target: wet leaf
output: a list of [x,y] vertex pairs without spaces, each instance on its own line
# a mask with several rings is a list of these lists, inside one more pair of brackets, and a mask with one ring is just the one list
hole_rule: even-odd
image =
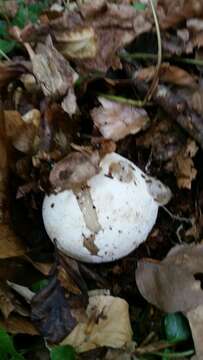
[[63,339],[66,335],[68,333],[76,326],[77,322],[75,318],[71,314],[69,306],[68,301],[65,297],[65,293],[56,279],[52,279],[46,287],[37,293],[32,300],[31,307],[32,305],[31,316],[32,321],[43,336],[51,343],[57,343]]
[[118,103],[108,100],[104,98],[100,97],[99,100],[102,106],[98,108],[94,108],[91,112],[92,117],[95,125],[100,131],[104,138],[109,139],[116,141],[122,139],[126,136],[130,134],[135,134],[142,130],[146,129],[146,128],[149,123],[149,119],[147,114],[144,109],[136,108],[131,106]]
[[[31,303],[31,318],[35,326],[46,339],[51,343],[58,343],[70,333],[78,323],[79,319],[83,319],[85,316],[85,308],[87,301],[86,293],[83,290],[75,292],[75,291],[72,292],[73,287],[72,286],[74,280],[69,281],[71,279],[77,277],[77,269],[74,269],[74,263],[72,270],[62,258],[61,258],[53,276],[49,279],[49,283],[34,296]],[[67,271],[71,272],[66,275]],[[71,286],[67,285],[71,283]]]

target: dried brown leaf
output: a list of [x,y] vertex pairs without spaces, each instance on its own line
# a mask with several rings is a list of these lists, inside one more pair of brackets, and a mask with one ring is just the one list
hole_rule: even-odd
[[40,84],[45,96],[55,97],[57,98],[65,95],[68,90],[72,87],[78,76],[72,68],[67,60],[57,50],[53,45],[52,40],[50,36],[48,36],[45,44],[38,43],[35,54],[32,49],[28,44],[26,45],[31,59],[33,68],[33,72],[39,83]]
[[203,255],[203,245],[180,245],[176,246],[170,251],[165,259],[160,262],[152,259],[143,259],[138,262],[138,266],[136,272],[136,280],[139,290],[144,298],[149,302],[165,312],[176,312],[178,311],[187,312],[203,304],[203,292],[201,286],[202,263]]
[[73,12],[65,12],[63,16],[52,24],[53,33],[56,40],[56,45],[64,55],[68,58],[74,59],[79,69],[86,72],[94,70],[99,71],[106,71],[109,67],[117,68],[122,66],[116,53],[119,49],[132,41],[138,35],[151,29],[151,23],[146,17],[144,13],[137,12],[132,6],[123,4],[113,4],[106,1],[94,1],[80,6],[80,9]]
[[71,345],[75,348],[77,352],[84,352],[99,347],[108,346],[106,347],[118,348],[125,347],[127,343],[131,341],[132,337],[132,331],[130,322],[127,302],[123,299],[110,296],[100,295],[90,296],[88,305],[86,311],[88,317],[86,321],[80,322],[70,334],[63,340],[62,345]]
[[167,29],[171,27],[175,28],[176,25],[181,22],[189,18],[196,16],[201,16],[203,9],[203,4],[201,0],[193,0],[189,1],[185,0],[160,0],[159,3],[158,9],[159,21],[162,29]]
[[26,113],[22,118],[18,111],[11,111],[13,110],[4,111],[6,134],[8,138],[16,149],[24,153],[29,153],[33,151],[38,146],[39,140],[38,136],[40,121],[40,113],[38,109],[34,109]]
[[4,259],[12,257],[22,256],[26,253],[26,249],[22,242],[21,241],[9,226],[9,225],[4,224],[0,224],[0,259]]
[[0,68],[0,89],[6,86],[13,80],[17,78],[27,70],[20,64],[2,65],[1,63]]
[[94,108],[91,112],[92,117],[95,125],[100,131],[104,138],[113,140],[117,141],[125,137],[130,134],[135,134],[142,130],[146,128],[149,123],[149,119],[147,114],[144,109],[137,108],[127,105],[122,104],[100,97],[99,100],[102,106],[98,108]]
[[179,188],[184,188],[191,189],[192,183],[192,181],[196,178],[197,172],[194,165],[193,158],[196,154],[198,150],[198,146],[196,145],[195,141],[191,140],[188,140],[187,143],[176,156],[175,160],[174,168],[175,166],[175,174],[177,179],[177,183]]
[[[197,84],[195,78],[186,71],[176,66],[171,65],[167,63],[163,63],[160,68],[159,75],[160,81],[162,82],[176,84],[174,85],[193,87],[197,86]],[[156,67],[154,66],[149,66],[151,67],[144,68],[140,70],[136,73],[136,78],[143,81],[152,81],[154,77],[156,71]]]
[[12,297],[11,293],[3,283],[0,283],[0,310],[6,320],[10,314],[15,308],[14,303],[13,305]]
[[33,335],[39,335],[39,333],[32,323],[26,319],[22,317],[18,316],[11,314],[8,319],[4,319],[0,318],[0,326],[10,333],[13,334],[23,334],[35,336]]
[[52,186],[55,189],[61,190],[66,189],[75,188],[82,185],[86,183],[87,180],[96,174],[99,170],[99,163],[100,159],[99,155],[97,151],[92,153],[82,152],[73,152],[63,159],[54,165],[54,166],[50,173],[49,179]]

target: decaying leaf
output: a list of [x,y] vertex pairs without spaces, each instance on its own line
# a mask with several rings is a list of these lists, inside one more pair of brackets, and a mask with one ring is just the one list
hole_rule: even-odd
[[28,44],[26,45],[31,59],[33,68],[33,72],[35,76],[40,84],[45,96],[55,97],[57,98],[65,95],[68,89],[72,87],[78,76],[72,68],[67,60],[57,50],[53,45],[52,40],[50,36],[48,36],[45,44],[39,43],[36,49],[36,54]]
[[131,106],[118,103],[108,100],[104,98],[100,97],[99,100],[102,106],[98,108],[94,108],[91,112],[92,117],[95,125],[100,131],[104,138],[109,139],[116,141],[121,139],[130,134],[135,134],[142,130],[146,128],[149,123],[149,119],[147,114],[145,110],[140,108],[135,108]]
[[191,140],[188,140],[186,146],[185,145],[177,155],[175,159],[175,172],[177,180],[178,187],[180,188],[184,188],[191,189],[192,183],[192,181],[196,178],[197,172],[194,165],[193,158],[196,154],[198,150],[198,146],[196,145],[195,141]]
[[99,347],[105,346],[115,348],[125,347],[127,343],[131,341],[132,337],[132,331],[130,323],[127,302],[123,299],[110,296],[100,295],[90,296],[88,305],[86,310],[87,316],[87,320],[79,323],[71,333],[63,340],[62,344],[64,345],[68,344],[73,346],[77,352],[84,352]]
[[99,172],[99,162],[100,160],[99,153],[96,151],[92,153],[78,152],[74,152],[70,153],[67,157],[56,163],[50,173],[49,179],[51,184],[54,189],[61,189],[59,190],[74,188],[86,183],[86,181],[94,175]]

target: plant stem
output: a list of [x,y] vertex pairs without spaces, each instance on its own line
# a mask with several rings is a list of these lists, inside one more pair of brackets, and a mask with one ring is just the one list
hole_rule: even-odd
[[[146,53],[140,53],[142,52],[134,53],[131,54],[126,52],[120,54],[120,57],[127,60],[127,59],[136,60],[155,60],[157,59],[157,55],[156,54]],[[198,59],[184,58],[179,57],[175,56],[173,57],[169,55],[163,55],[163,59],[174,60],[174,61],[187,64],[203,66],[203,60]]]
[[151,105],[151,103],[148,103],[146,104],[144,101],[131,99],[120,96],[119,96],[108,94],[99,93],[98,95],[104,98],[117,102],[127,104],[127,105],[131,105],[137,107],[142,107],[148,105]]
[[11,62],[11,60],[0,48],[0,55],[8,61]]
[[169,353],[161,352],[153,352],[149,354],[153,355],[157,355],[158,356],[167,358],[168,357],[169,359],[174,358],[174,359],[181,358],[186,356],[190,356],[194,354],[194,350],[186,350],[188,351],[180,352]]

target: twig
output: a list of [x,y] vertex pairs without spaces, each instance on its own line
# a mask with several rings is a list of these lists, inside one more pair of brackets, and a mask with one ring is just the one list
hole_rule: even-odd
[[162,61],[162,49],[161,36],[159,24],[157,15],[156,10],[154,5],[153,0],[149,0],[152,11],[152,12],[154,19],[156,31],[158,48],[157,61],[156,71],[152,82],[150,87],[145,97],[145,101],[146,101],[150,100],[158,84],[159,80],[159,73]]

